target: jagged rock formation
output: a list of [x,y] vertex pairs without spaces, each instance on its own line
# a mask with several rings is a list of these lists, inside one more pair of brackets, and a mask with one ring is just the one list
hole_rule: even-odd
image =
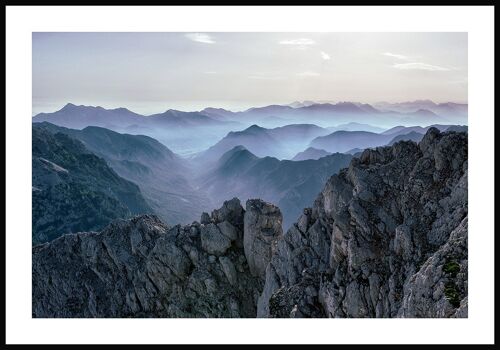
[[127,221],[123,220],[115,222],[99,233],[91,232],[65,235],[51,242],[33,247],[33,317],[255,317],[257,300],[264,281],[251,275],[243,250],[243,221],[244,211],[237,198],[224,203],[222,209],[214,210],[207,224],[194,223],[190,225],[169,227],[152,215],[139,216]]
[[277,249],[267,268],[265,286],[258,303],[258,316],[263,317],[467,317],[467,134],[451,132],[442,133],[431,127],[419,145],[409,141],[400,142],[391,147],[383,147],[364,151],[360,158],[353,159],[349,167],[332,176],[310,210],[306,210],[300,219],[277,243]]
[[278,207],[260,200],[247,200],[245,211],[236,197],[211,213],[203,213],[201,220],[190,225],[169,227],[154,216],[141,216],[128,221],[118,221],[99,233],[92,232],[66,235],[51,242],[33,247],[33,317],[467,317],[468,262],[467,243],[468,204],[467,191],[467,134],[454,132],[441,133],[435,128],[430,128],[418,145],[411,141],[402,141],[390,146],[366,150],[338,174],[331,177],[311,208],[305,208],[297,222],[283,235],[281,228],[282,216]]

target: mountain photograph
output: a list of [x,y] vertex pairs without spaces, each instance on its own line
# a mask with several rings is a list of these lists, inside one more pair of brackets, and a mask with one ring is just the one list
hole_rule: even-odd
[[429,33],[157,32],[34,32],[32,46],[33,83],[31,127],[31,308],[33,318],[468,318],[468,132],[467,33]]

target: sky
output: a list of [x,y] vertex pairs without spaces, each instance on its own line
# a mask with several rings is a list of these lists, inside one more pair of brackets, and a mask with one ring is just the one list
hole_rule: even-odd
[[335,102],[344,101],[371,103],[383,101],[398,102],[420,99],[430,99],[436,102],[467,102],[468,75],[467,64],[467,33],[254,33],[232,32],[197,33],[171,32],[165,33],[125,32],[105,33],[32,33],[32,76],[33,114],[58,110],[68,102],[110,108],[125,107],[142,114],[158,113],[170,109],[192,111],[210,107],[219,107],[236,111],[252,107],[306,100]]

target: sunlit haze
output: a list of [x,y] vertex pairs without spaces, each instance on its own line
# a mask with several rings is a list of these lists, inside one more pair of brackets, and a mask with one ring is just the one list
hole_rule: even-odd
[[177,32],[173,33],[33,33],[33,114],[58,110],[68,102],[110,108],[125,107],[142,114],[158,113],[170,109],[189,111],[200,110],[206,107],[219,107],[235,111],[270,104],[284,104],[305,100],[334,102],[345,101],[372,103],[383,101],[394,102],[428,99],[438,102],[467,102],[467,33],[188,33]]

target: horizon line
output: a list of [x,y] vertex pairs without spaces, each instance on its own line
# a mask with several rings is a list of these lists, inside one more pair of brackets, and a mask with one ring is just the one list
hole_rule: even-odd
[[[446,101],[437,102],[431,99],[423,98],[422,99],[406,100],[396,102],[380,101],[369,103],[368,102],[352,101],[344,100],[346,101],[321,100],[317,101],[311,100],[297,100],[287,103],[274,103],[264,104],[238,110],[210,105],[202,109],[194,110],[192,109],[168,108],[161,111],[149,114],[144,114],[136,112],[129,107],[123,105],[116,107],[104,107],[100,105],[84,104],[78,104],[70,102],[66,102],[63,106],[51,112],[39,112],[33,115],[33,104],[32,107],[32,117],[42,113],[54,113],[59,111],[70,105],[78,107],[82,107],[101,108],[107,110],[125,109],[136,114],[147,116],[164,113],[171,110],[189,113],[190,112],[200,112],[207,108],[218,109],[222,109],[234,113],[245,112],[255,108],[261,108],[271,106],[285,106],[293,108],[303,108],[301,107],[291,107],[292,104],[297,103],[313,102],[311,105],[320,104],[327,104],[336,105],[342,103],[348,103],[357,104],[357,103],[369,105],[373,107],[374,104],[379,104],[384,103],[393,104],[412,103],[422,101],[429,101],[435,104],[443,104],[447,103],[462,104],[468,105],[468,102]],[[153,105],[158,103],[152,103]]]

